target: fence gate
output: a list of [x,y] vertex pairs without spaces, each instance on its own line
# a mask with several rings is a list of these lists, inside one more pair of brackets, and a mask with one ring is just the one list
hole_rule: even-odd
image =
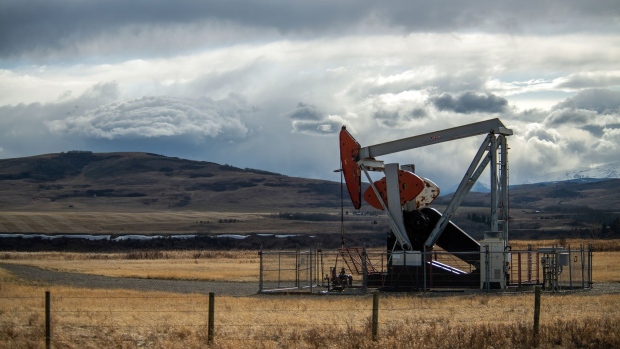
[[259,251],[260,260],[259,293],[290,291],[305,291],[310,292],[322,282],[321,272],[322,268],[322,255],[320,249],[298,250],[292,251]]

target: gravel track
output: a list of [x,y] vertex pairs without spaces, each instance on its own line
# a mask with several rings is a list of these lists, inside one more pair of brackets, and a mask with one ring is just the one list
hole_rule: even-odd
[[237,296],[248,296],[257,294],[258,290],[258,282],[224,282],[180,280],[145,279],[112,277],[75,273],[53,271],[25,265],[9,264],[0,264],[0,267],[10,272],[16,276],[30,281],[41,282],[48,284],[55,285],[90,288],[113,289],[129,289],[143,291],[155,291],[179,293],[197,293],[206,294],[213,291],[216,295]]

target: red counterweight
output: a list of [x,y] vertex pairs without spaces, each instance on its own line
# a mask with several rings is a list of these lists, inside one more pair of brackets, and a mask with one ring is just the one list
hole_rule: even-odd
[[349,194],[355,209],[360,209],[361,205],[361,171],[357,163],[360,145],[350,134],[346,129],[344,125],[340,132],[340,152],[341,166]]

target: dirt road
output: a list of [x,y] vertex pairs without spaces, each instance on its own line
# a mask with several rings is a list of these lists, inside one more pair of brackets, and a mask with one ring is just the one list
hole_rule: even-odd
[[132,289],[142,291],[156,291],[182,293],[198,293],[205,294],[213,291],[216,295],[239,296],[248,296],[257,294],[258,290],[258,282],[224,282],[177,280],[145,279],[109,277],[85,274],[52,271],[31,266],[10,264],[0,264],[0,267],[23,279],[55,285],[90,288],[115,289]]

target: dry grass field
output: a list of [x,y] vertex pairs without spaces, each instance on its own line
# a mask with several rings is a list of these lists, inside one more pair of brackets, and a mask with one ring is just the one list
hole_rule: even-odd
[[[27,234],[104,234],[108,235],[137,234],[149,235],[160,234],[240,234],[259,233],[282,234],[319,234],[340,232],[339,210],[323,210],[317,212],[333,216],[330,220],[318,221],[291,220],[274,218],[279,212],[221,212],[211,211],[207,212],[197,211],[138,211],[116,212],[106,211],[94,212],[75,209],[70,211],[60,212],[22,212],[0,211],[0,234],[12,234],[16,233]],[[346,215],[345,230],[358,233],[382,231],[378,226],[370,223],[377,220],[382,227],[387,227],[386,216],[362,216]],[[303,211],[311,214],[313,211]]]
[[[542,297],[540,334],[536,342],[532,333],[533,311],[533,293],[443,296],[414,294],[385,294],[380,296],[378,341],[372,342],[370,334],[372,296],[265,295],[248,297],[215,297],[215,348],[521,348],[607,348],[620,346],[617,324],[620,319],[620,294],[603,294],[591,291],[558,294],[544,293]],[[52,296],[52,348],[201,348],[207,345],[208,296],[203,294],[178,295],[172,293],[90,289],[43,285],[18,278],[0,268],[0,348],[44,348],[44,291],[49,290]],[[52,269],[104,275],[222,280],[257,280],[258,256],[255,251],[149,251],[140,255],[83,253],[2,253],[3,262],[35,265]],[[595,252],[593,261],[595,282],[620,282],[620,251]],[[605,240],[604,245],[609,246],[617,242]],[[581,242],[570,240],[571,245]]]
[[[535,345],[532,333],[533,293],[518,295],[468,295],[437,297],[414,295],[384,295],[380,297],[378,341],[373,342],[370,336],[371,296],[295,296],[215,297],[215,348],[490,348],[527,348]],[[0,348],[42,348],[45,339],[43,327],[44,291],[49,290],[52,296],[52,348],[205,348],[207,339],[208,299],[206,295],[183,295],[154,292],[148,293],[118,290],[95,290],[60,287],[46,287],[22,281],[0,271],[1,288],[0,305]],[[538,343],[541,348],[599,348],[618,347],[620,340],[616,327],[620,314],[620,294],[591,296],[587,292],[564,295],[543,294],[541,310],[541,327]]]
[[258,251],[142,251],[124,253],[84,253],[50,252],[29,253],[25,252],[10,252],[0,253],[0,259],[7,263],[25,264],[53,270],[106,276],[163,279],[181,279],[188,280],[258,282],[259,266],[259,260]]
[[[259,225],[269,227],[265,219],[270,213],[201,212],[193,211],[131,212],[77,212],[0,212],[0,233],[16,232],[27,233],[35,232],[45,234],[61,233],[68,234],[122,234],[136,232],[146,234],[192,232],[208,230],[217,231],[223,229],[220,220],[238,220],[236,227],[243,231],[243,225],[248,224],[254,226]],[[230,228],[230,223],[225,226]]]

